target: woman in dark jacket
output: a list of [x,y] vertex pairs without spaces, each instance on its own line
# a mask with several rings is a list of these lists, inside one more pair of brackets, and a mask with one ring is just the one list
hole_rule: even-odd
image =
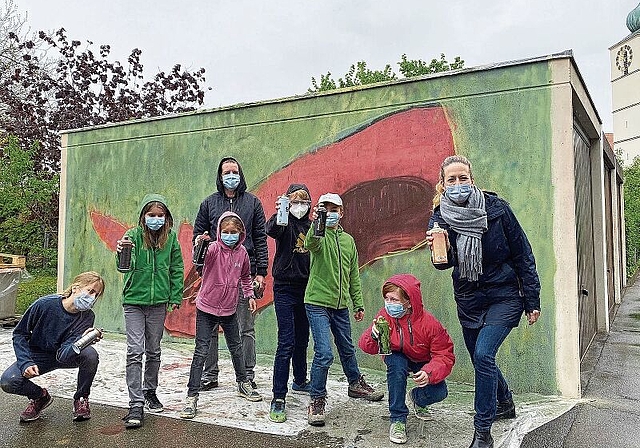
[[498,349],[511,330],[518,325],[524,311],[530,325],[536,322],[540,314],[540,284],[531,247],[525,234],[508,204],[493,193],[483,192],[474,184],[470,162],[463,156],[450,156],[441,164],[440,179],[434,199],[434,209],[427,234],[427,242],[431,248],[433,241],[432,229],[436,221],[447,237],[447,263],[434,265],[438,270],[453,268],[452,277],[458,316],[462,327],[464,340],[475,370],[475,399],[474,438],[470,448],[494,447],[490,431],[494,419],[515,418],[515,408],[509,387],[495,360]]

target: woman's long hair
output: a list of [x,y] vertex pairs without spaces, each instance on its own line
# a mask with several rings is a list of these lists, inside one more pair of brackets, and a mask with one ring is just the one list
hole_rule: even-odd
[[92,271],[88,271],[80,274],[75,277],[70,285],[63,291],[62,295],[65,297],[69,297],[72,293],[72,288],[77,287],[82,288],[86,286],[97,282],[100,283],[102,290],[99,295],[104,294],[105,287],[105,283],[102,277],[96,272]]
[[[140,214],[139,223],[143,230],[143,240],[145,248],[149,249],[154,248],[162,249],[167,242],[169,233],[173,225],[173,220],[171,214],[166,206],[162,202],[152,201],[145,205]],[[153,231],[148,228],[145,223],[145,215],[154,206],[161,208],[165,214],[165,224],[157,231]]]

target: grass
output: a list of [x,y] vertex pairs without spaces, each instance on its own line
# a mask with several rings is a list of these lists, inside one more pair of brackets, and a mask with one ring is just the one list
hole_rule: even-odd
[[40,297],[57,292],[56,290],[57,284],[57,277],[54,272],[42,270],[43,271],[30,271],[31,279],[26,280],[22,279],[19,281],[16,302],[16,314],[23,314],[26,309],[36,300]]

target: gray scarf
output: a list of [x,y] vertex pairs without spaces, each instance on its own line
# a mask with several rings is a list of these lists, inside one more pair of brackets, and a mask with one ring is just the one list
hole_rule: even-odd
[[457,241],[458,264],[461,278],[466,278],[470,281],[477,281],[479,275],[483,274],[482,265],[482,252],[481,239],[483,234],[487,229],[487,218],[484,195],[481,190],[474,185],[470,196],[466,204],[462,206],[455,204],[444,193],[441,198],[440,207],[441,215],[445,222],[458,234]]

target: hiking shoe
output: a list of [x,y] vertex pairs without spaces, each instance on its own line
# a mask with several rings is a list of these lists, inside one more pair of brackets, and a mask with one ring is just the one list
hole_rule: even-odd
[[37,420],[40,416],[41,412],[52,403],[53,399],[48,392],[46,388],[43,388],[41,397],[30,401],[29,405],[27,407],[20,415],[20,422],[26,422]]
[[324,426],[325,422],[325,413],[326,397],[317,397],[319,398],[312,399],[308,407],[308,423],[313,426]]
[[292,382],[291,388],[294,393],[305,394],[310,394],[311,390],[311,385],[310,381],[304,381],[304,383],[300,385],[295,382]]
[[193,396],[191,397],[187,396],[184,407],[180,415],[181,418],[187,419],[191,419],[195,417],[197,412],[197,406],[198,396]]
[[238,382],[238,395],[250,401],[255,401],[253,402],[262,401],[263,397],[253,389],[250,380],[245,382]]
[[131,406],[128,413],[122,420],[124,420],[124,426],[129,429],[130,428],[138,428],[143,426],[144,411],[142,406]]
[[285,400],[283,399],[274,399],[271,403],[269,418],[272,422],[281,423],[286,421]]
[[369,401],[380,401],[384,396],[384,392],[377,391],[370,386],[364,379],[364,375],[361,375],[358,380],[348,385],[348,396],[354,398],[363,398]]
[[159,413],[163,411],[163,406],[157,397],[155,390],[148,390],[144,392],[145,406],[149,412],[155,413]]
[[494,420],[511,419],[516,418],[515,405],[513,399],[511,399],[506,401],[497,403],[496,414]]
[[400,421],[395,422],[391,423],[389,431],[389,438],[391,442],[398,444],[403,444],[407,442],[406,428],[406,424]]
[[219,384],[217,380],[213,381],[212,381],[206,380],[208,381],[202,381],[201,384],[200,391],[208,391],[219,387]]
[[413,404],[414,415],[419,419],[426,421],[434,420],[433,416],[427,406],[422,407],[422,406],[417,405],[414,394],[413,388],[410,393],[410,397]]
[[81,397],[73,402],[73,421],[82,421],[87,420],[91,418],[90,411],[89,403],[87,397]]

